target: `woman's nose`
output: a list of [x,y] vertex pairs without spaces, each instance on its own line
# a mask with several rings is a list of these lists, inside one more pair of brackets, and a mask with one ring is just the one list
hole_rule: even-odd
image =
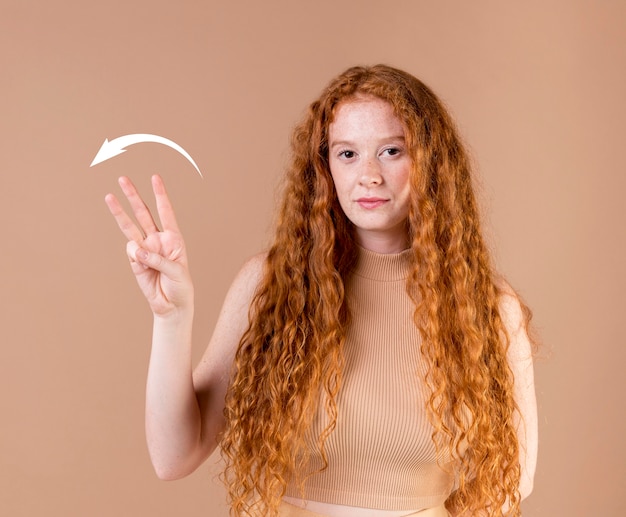
[[361,172],[359,181],[361,185],[366,186],[375,186],[381,184],[383,179],[382,177],[380,165],[377,160],[370,159],[365,162]]

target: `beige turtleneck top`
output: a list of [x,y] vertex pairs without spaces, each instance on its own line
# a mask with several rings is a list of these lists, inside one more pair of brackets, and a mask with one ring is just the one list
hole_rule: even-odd
[[[414,304],[405,291],[409,264],[409,251],[393,254],[379,254],[361,249],[353,274],[347,279],[346,288],[352,321],[348,329],[345,347],[345,366],[342,385],[338,398],[338,425],[325,444],[329,468],[306,479],[304,498],[311,500],[335,504],[390,510],[417,510],[441,505],[453,490],[453,473],[444,471],[437,463],[435,448],[431,437],[433,429],[428,420],[425,408],[426,392],[424,381],[427,367],[420,351],[420,335],[413,320]],[[308,436],[312,454],[309,472],[318,469],[323,465],[315,442],[329,420],[322,403]],[[287,497],[303,497],[294,484],[288,486]]]

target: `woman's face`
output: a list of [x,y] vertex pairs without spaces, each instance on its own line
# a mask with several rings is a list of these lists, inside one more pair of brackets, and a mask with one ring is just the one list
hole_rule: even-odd
[[339,201],[345,214],[355,227],[358,244],[366,249],[381,253],[393,253],[407,248],[407,230],[406,221],[409,209],[409,178],[411,167],[411,160],[407,152],[403,125],[395,115],[390,104],[374,96],[362,96],[340,103],[335,109],[334,120],[329,127],[329,166]]

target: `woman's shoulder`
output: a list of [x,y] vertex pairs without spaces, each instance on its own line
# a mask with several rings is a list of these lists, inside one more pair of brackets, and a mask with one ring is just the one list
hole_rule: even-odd
[[238,285],[256,289],[261,282],[267,258],[267,252],[264,251],[252,256],[245,261],[239,270],[233,282],[233,286]]
[[262,251],[248,258],[241,267],[237,276],[252,281],[256,280],[258,281],[262,276],[268,253],[267,251]]
[[245,261],[229,288],[225,298],[210,343],[195,373],[196,379],[210,378],[213,365],[218,364],[221,369],[218,378],[227,378],[226,373],[230,367],[237,347],[249,323],[249,310],[262,278],[266,253],[259,253]]
[[498,291],[499,299],[499,307],[501,315],[508,327],[514,324],[513,326],[519,326],[524,318],[521,299],[515,290],[504,278],[500,277],[495,282]]
[[267,256],[267,252],[261,252],[247,259],[240,268],[231,285],[227,298],[233,298],[249,303],[254,295],[263,277],[264,267]]
[[263,277],[263,273],[267,256],[267,252],[263,252],[253,255],[244,262],[232,283],[229,291],[237,291],[247,293],[250,297],[252,295],[260,283]]
[[509,336],[509,357],[516,359],[527,359],[533,355],[534,344],[529,335],[530,320],[532,316],[530,311],[514,288],[503,277],[498,277],[494,282],[498,290],[499,298],[499,310],[500,316]]

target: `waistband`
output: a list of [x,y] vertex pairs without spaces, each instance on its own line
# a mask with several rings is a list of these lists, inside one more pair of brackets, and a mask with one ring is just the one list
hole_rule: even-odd
[[[282,502],[279,508],[279,517],[327,517],[322,514],[316,513],[285,502]],[[444,505],[441,505],[436,507],[425,509],[414,513],[408,514],[403,517],[449,517],[450,515]]]

